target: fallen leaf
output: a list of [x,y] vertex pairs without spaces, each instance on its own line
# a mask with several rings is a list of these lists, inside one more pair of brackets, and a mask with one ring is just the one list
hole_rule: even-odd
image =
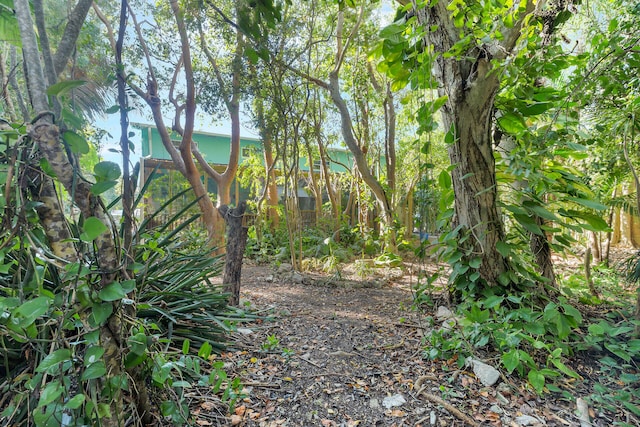
[[233,426],[238,425],[242,422],[243,418],[241,416],[237,415],[233,414],[235,415],[231,415],[231,425]]
[[239,416],[243,416],[246,411],[246,407],[245,405],[241,405],[241,406],[235,408],[235,414]]
[[207,420],[198,419],[195,421],[197,425],[202,426],[209,426],[213,425],[212,422],[211,422]]
[[403,411],[399,409],[395,409],[395,410],[388,411],[387,414],[388,416],[397,417],[402,417],[406,416],[406,412]]

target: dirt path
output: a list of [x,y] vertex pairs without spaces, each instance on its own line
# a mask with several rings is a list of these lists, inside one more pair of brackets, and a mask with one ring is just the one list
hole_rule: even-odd
[[[349,276],[334,280],[325,275],[304,276],[289,270],[279,275],[271,267],[244,264],[241,303],[267,319],[241,325],[234,334],[234,347],[220,357],[229,376],[241,380],[246,396],[237,402],[235,413],[229,416],[226,404],[204,393],[193,396],[192,407],[196,425],[283,426],[482,426],[509,427],[532,426],[579,426],[575,399],[593,394],[598,375],[589,358],[571,358],[572,367],[583,379],[558,378],[564,393],[536,395],[525,380],[515,375],[505,376],[503,371],[498,383],[490,387],[483,386],[471,369],[459,368],[456,358],[432,362],[423,357],[425,332],[430,331],[429,313],[415,311],[412,307],[415,277],[407,273],[411,267],[384,275],[379,270],[365,281],[349,280]],[[610,426],[625,415],[598,408],[589,408],[592,426]],[[480,352],[489,364],[499,367],[499,356]]]
[[[411,277],[404,277],[377,287],[332,286],[319,279],[315,281],[275,277],[269,268],[248,265],[243,271],[242,302],[271,316],[271,320],[242,326],[237,333],[238,344],[225,358],[226,366],[244,382],[248,397],[239,403],[232,423],[244,426],[460,426],[467,425],[440,405],[419,394],[418,388],[478,421],[475,425],[501,425],[500,414],[487,410],[494,404],[518,414],[542,415],[535,396],[522,391],[514,399],[512,386],[503,384],[500,388],[483,388],[471,373],[457,368],[454,361],[434,363],[423,360],[421,345],[424,313],[419,316],[412,308]],[[547,422],[547,426],[568,424]]]

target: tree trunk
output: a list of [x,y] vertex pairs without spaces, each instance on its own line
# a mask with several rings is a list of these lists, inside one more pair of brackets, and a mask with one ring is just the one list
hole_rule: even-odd
[[451,164],[456,166],[452,173],[453,188],[455,195],[455,208],[454,227],[460,225],[464,231],[472,234],[465,244],[470,253],[469,258],[481,257],[480,274],[487,286],[506,284],[504,273],[510,269],[509,262],[497,249],[497,243],[504,239],[503,223],[497,208],[497,192],[494,157],[491,134],[494,101],[500,85],[499,71],[492,68],[492,60],[499,61],[505,59],[514,49],[520,34],[523,21],[535,6],[527,1],[527,10],[517,14],[512,26],[499,28],[502,37],[498,40],[487,40],[484,45],[470,45],[462,55],[446,55],[464,37],[464,30],[456,27],[446,2],[433,2],[416,10],[417,21],[425,30],[424,44],[433,48],[437,55],[433,64],[433,73],[437,81],[439,95],[448,97],[441,110],[443,128],[446,133],[446,140],[451,143],[448,150]]
[[[59,128],[53,123],[46,92],[46,83],[31,15],[29,2],[25,0],[15,0],[14,5],[21,36],[23,54],[26,66],[28,87],[31,103],[37,115],[27,130],[40,155],[47,161],[56,178],[71,196],[85,219],[95,217],[108,227],[110,222],[99,197],[91,193],[91,184],[87,181],[78,178],[76,169],[68,157],[61,140]],[[63,259],[73,261],[75,257],[72,239],[68,239],[68,225],[63,214],[52,183],[49,177],[43,176],[39,196],[44,204],[37,210],[55,253]],[[100,343],[104,350],[103,358],[108,375],[100,380],[106,383],[111,378],[118,377],[122,372],[122,348],[124,334],[120,304],[113,302],[113,313],[107,320],[106,324],[100,327]],[[121,271],[116,245],[111,229],[97,236],[93,243],[97,266],[102,273],[102,279],[91,291],[98,292],[118,279]],[[74,46],[91,1],[81,0],[70,17],[56,55],[61,64],[65,64]],[[110,415],[100,420],[105,427],[122,425],[122,391],[115,387],[108,401]],[[132,394],[139,395],[132,389]],[[64,46],[72,46],[70,50]]]
[[245,201],[241,201],[236,208],[231,208],[227,205],[223,205],[219,209],[221,215],[224,219],[227,227],[227,240],[225,266],[223,278],[223,283],[225,287],[225,292],[229,292],[229,305],[235,306],[239,305],[242,263],[244,252],[246,246],[248,229],[243,224],[243,217],[247,206]]
[[[529,233],[530,239],[530,248],[534,256],[538,271],[542,276],[547,279],[547,288],[555,290],[557,288],[557,284],[551,254],[551,248],[547,237],[544,233],[541,235],[533,233]],[[537,224],[541,229],[545,222],[543,218],[536,216],[535,220]]]
[[[493,103],[493,96],[486,97],[480,109],[476,102],[469,103],[464,95],[456,102],[448,101],[442,112],[443,121],[445,129],[454,129],[454,141],[448,150],[451,163],[456,166],[452,173],[452,179],[455,196],[455,214],[454,227],[460,225],[473,236],[468,241],[473,257],[480,256],[482,260],[479,272],[489,287],[498,284],[498,277],[508,270],[508,262],[497,249],[497,243],[504,240],[503,224],[497,209],[497,190],[495,176],[495,164],[490,134],[491,107]],[[492,89],[494,96],[497,87]]]

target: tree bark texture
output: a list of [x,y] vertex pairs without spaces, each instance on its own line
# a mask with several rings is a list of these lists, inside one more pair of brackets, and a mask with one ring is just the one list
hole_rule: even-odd
[[243,225],[243,217],[247,206],[245,201],[241,201],[235,209],[225,205],[218,208],[225,221],[227,229],[227,241],[225,265],[223,279],[223,283],[225,287],[225,291],[229,293],[229,305],[238,306],[240,293],[242,262],[247,240],[248,228]]
[[[548,280],[547,284],[550,288],[555,289],[557,288],[557,283],[551,256],[551,248],[546,234],[541,235],[533,233],[530,233],[530,248],[533,254],[539,273]],[[543,227],[545,222],[543,218],[536,216],[535,219],[537,225],[541,228]]]
[[444,56],[464,37],[464,30],[455,26],[447,2],[437,2],[416,10],[417,21],[425,30],[424,45],[438,53],[432,69],[440,96],[446,96],[447,100],[441,110],[443,129],[453,141],[448,150],[451,164],[456,166],[452,173],[452,179],[455,196],[455,209],[454,226],[459,225],[473,236],[468,240],[471,257],[479,257],[483,260],[478,272],[489,287],[498,284],[498,277],[509,269],[508,260],[499,253],[495,245],[504,239],[503,224],[497,208],[498,197],[495,172],[495,163],[491,134],[494,101],[500,85],[499,72],[492,67],[491,60],[502,60],[514,50],[526,14],[532,11],[533,5],[527,4],[527,10],[519,15],[511,28],[500,28],[503,38],[499,40],[488,40],[485,45],[470,45],[464,55]]
[[[28,0],[15,0],[14,5],[22,42],[22,49],[26,67],[28,87],[31,103],[36,115],[27,130],[31,139],[38,149],[40,155],[46,160],[59,181],[73,198],[73,202],[78,206],[84,218],[94,217],[108,225],[105,210],[99,198],[91,193],[91,183],[77,178],[77,172],[64,149],[58,127],[53,124],[52,113],[48,111],[49,107],[46,91],[46,83]],[[63,259],[70,259],[71,252],[64,240],[67,223],[49,177],[44,176],[39,195],[43,198],[46,211],[42,209],[38,212],[44,227],[48,227],[47,234],[52,241],[52,248],[56,248],[59,243],[66,247],[60,254]],[[120,307],[114,303],[113,313],[104,325],[100,327],[100,342],[105,351],[103,358],[110,378],[119,375],[122,371],[122,323]],[[95,285],[97,291],[116,280],[119,268],[119,259],[111,231],[103,233],[94,240],[95,256],[102,275],[101,283]],[[107,427],[120,425],[122,413],[122,393],[116,389],[109,403],[111,416],[102,419],[102,425]],[[67,33],[66,29],[60,44],[72,43],[74,47],[78,33]],[[76,18],[79,22],[69,22],[68,26],[76,24],[81,26],[84,19]],[[55,232],[61,233],[56,237]],[[88,8],[92,1],[88,1]]]

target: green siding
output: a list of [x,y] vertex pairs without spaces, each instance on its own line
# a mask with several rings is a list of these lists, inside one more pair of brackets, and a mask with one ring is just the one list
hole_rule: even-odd
[[[193,139],[197,143],[199,150],[208,162],[214,164],[227,164],[230,153],[230,136],[203,132],[194,132]],[[154,126],[139,124],[132,125],[141,130],[141,151],[143,157],[150,157],[156,159],[167,160],[171,159],[162,142],[158,131]],[[348,172],[344,165],[350,168],[353,162],[351,153],[343,149],[328,148],[329,157],[338,163],[330,162],[330,170],[334,172],[341,173]],[[254,147],[261,152],[262,144],[259,139],[251,138],[241,138],[241,151],[240,162],[243,162],[242,153],[242,148]],[[301,157],[299,161],[299,168],[304,171],[309,171],[308,157]],[[179,141],[180,135],[173,133],[175,140]]]

